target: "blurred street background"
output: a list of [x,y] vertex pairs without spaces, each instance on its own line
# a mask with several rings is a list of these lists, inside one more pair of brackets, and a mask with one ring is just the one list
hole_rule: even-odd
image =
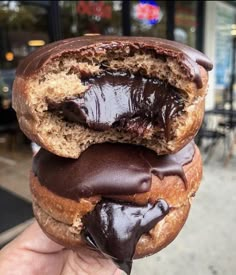
[[33,51],[48,43],[65,38],[92,34],[159,37],[177,41],[186,44],[203,52],[213,61],[214,67],[209,76],[209,88],[206,100],[206,111],[203,124],[195,140],[201,149],[204,163],[204,175],[201,187],[194,200],[191,212],[184,228],[174,242],[167,248],[155,255],[135,262],[132,274],[137,275],[147,274],[152,275],[236,275],[236,238],[234,234],[236,227],[236,194],[235,190],[236,176],[236,93],[235,63],[236,43],[236,1],[0,1],[0,248],[23,230],[33,219],[30,194],[28,184],[28,177],[32,159],[32,144],[19,129],[15,113],[11,106],[12,85],[15,77],[16,68],[23,58]]

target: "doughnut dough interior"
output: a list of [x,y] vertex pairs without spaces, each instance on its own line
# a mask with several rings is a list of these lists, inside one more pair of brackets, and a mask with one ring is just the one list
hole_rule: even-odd
[[[13,106],[16,111],[21,128],[27,136],[49,151],[60,156],[74,158],[78,158],[81,153],[92,144],[107,142],[116,142],[138,144],[144,145],[160,154],[165,154],[178,151],[194,137],[200,126],[204,111],[204,99],[206,94],[208,75],[206,68],[198,64],[178,49],[182,46],[176,42],[169,43],[164,40],[152,38],[134,38],[102,37],[95,38],[91,37],[75,38],[61,41],[50,44],[34,52],[26,58],[18,69],[13,89]],[[125,72],[138,77],[144,77],[150,79],[158,79],[167,85],[174,87],[177,92],[183,107],[171,120],[169,127],[170,134],[167,141],[163,128],[159,125],[147,125],[146,129],[139,135],[121,128],[111,127],[103,131],[97,131],[83,124],[66,120],[60,112],[53,112],[49,107],[49,102],[60,103],[71,98],[80,97],[89,90],[82,80],[85,76],[89,79],[109,71],[116,72]],[[202,85],[197,85],[194,79],[197,69]]]

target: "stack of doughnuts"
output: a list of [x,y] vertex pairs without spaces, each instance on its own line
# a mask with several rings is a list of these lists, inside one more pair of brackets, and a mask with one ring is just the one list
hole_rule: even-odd
[[212,64],[206,56],[196,50],[176,42],[156,38],[91,36],[68,39],[46,45],[25,58],[18,68],[13,88],[13,106],[16,111],[21,129],[32,140],[42,147],[33,160],[30,182],[35,217],[44,232],[51,238],[66,247],[75,249],[81,246],[87,246],[100,251],[112,259],[123,270],[130,274],[133,259],[153,254],[168,245],[177,235],[186,221],[192,200],[199,186],[202,174],[202,166],[200,153],[193,139],[201,125],[204,112],[204,101],[207,89],[208,71],[212,69]]

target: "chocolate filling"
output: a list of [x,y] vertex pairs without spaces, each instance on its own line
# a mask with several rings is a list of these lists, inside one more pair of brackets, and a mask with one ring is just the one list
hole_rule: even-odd
[[147,128],[153,127],[157,127],[164,130],[164,135],[167,141],[171,139],[171,123],[175,117],[183,112],[184,106],[184,99],[178,89],[163,81],[156,78],[146,78],[140,75],[135,75],[124,72],[103,72],[102,74],[88,78],[82,79],[83,84],[89,87],[87,91],[78,97],[70,99],[66,99],[62,102],[58,104],[48,99],[48,110],[53,111],[57,110],[62,112],[64,118],[69,121],[73,122],[80,123],[94,130],[103,131],[113,128],[120,130],[124,130],[141,136]]
[[84,228],[83,233],[85,239],[89,245],[98,249],[105,254],[109,255],[118,266],[128,274],[130,274],[132,265],[132,259],[135,251],[136,245],[142,234],[147,233],[162,219],[169,213],[169,207],[166,201],[160,199],[155,205],[149,204],[142,206],[138,206],[126,203],[122,203],[122,204],[104,200],[97,204],[94,210],[85,216],[83,219]]
[[96,195],[132,195],[137,193],[141,193],[149,191],[151,187],[151,179],[152,173],[162,179],[166,176],[177,175],[182,178],[183,182],[187,184],[184,172],[182,166],[192,161],[194,154],[194,143],[192,142],[176,153],[168,155],[159,156],[153,151],[142,146],[128,144],[110,143],[96,144],[91,146],[80,155],[79,159],[70,159],[57,156],[43,149],[40,150],[33,160],[33,171],[39,179],[40,183],[53,192],[63,197],[66,197],[74,200],[78,200],[82,197],[88,197]]

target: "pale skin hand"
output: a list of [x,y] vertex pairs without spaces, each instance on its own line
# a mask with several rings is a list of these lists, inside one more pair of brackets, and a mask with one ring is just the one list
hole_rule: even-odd
[[24,232],[0,251],[0,274],[9,275],[121,275],[121,271],[115,266],[111,260],[104,258],[104,256],[97,252],[85,248],[81,248],[75,251],[65,249],[48,238],[42,231],[35,221],[31,226],[27,228]]

